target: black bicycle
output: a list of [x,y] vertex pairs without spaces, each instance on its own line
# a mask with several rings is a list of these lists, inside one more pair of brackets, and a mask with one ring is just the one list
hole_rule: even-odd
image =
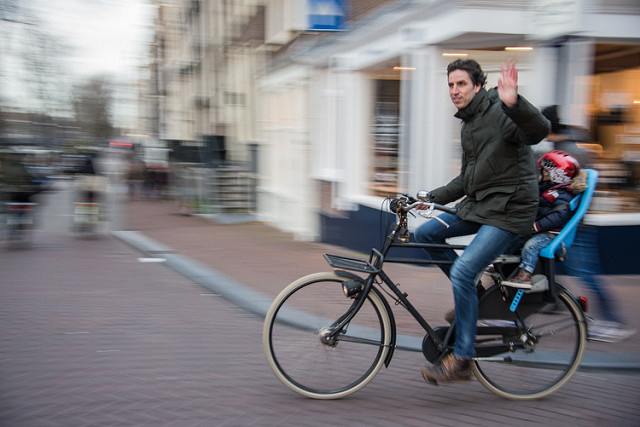
[[[410,313],[426,332],[422,344],[422,352],[429,362],[436,363],[453,350],[455,321],[449,326],[432,328],[383,269],[384,263],[438,264],[452,262],[407,258],[394,258],[387,255],[392,248],[446,248],[463,250],[466,246],[410,243],[406,215],[419,206],[427,216],[436,210],[454,213],[453,209],[433,203],[414,201],[409,197],[402,197],[398,200],[397,221],[380,249],[372,249],[368,260],[328,254],[323,255],[335,271],[308,275],[296,280],[279,293],[268,310],[263,327],[263,346],[269,365],[280,381],[292,390],[310,398],[333,399],[347,396],[361,389],[372,380],[382,367],[390,363],[399,339],[405,339],[397,334],[393,311],[382,290]],[[534,288],[526,291],[505,286],[501,282],[515,275],[520,256],[504,255],[493,261],[492,285],[479,291],[479,321],[475,346],[477,355],[472,366],[475,377],[490,391],[507,399],[524,400],[542,398],[558,390],[572,377],[579,367],[587,341],[587,329],[583,307],[566,289],[555,281],[554,260],[565,242],[561,240],[550,250],[553,255],[548,258],[541,257],[538,274],[533,276]],[[592,191],[575,202],[580,208],[561,234],[569,234],[567,245],[573,237],[577,223],[588,207]]]

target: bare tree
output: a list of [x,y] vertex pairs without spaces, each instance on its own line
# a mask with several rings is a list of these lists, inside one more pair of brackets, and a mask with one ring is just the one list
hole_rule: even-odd
[[42,23],[30,9],[31,1],[0,0],[0,49],[3,53],[0,57],[0,77],[6,80],[0,84],[3,88],[13,86],[18,82],[27,92],[22,95],[23,99],[14,99],[15,106],[39,113],[52,114],[63,111],[69,113],[68,104],[68,73],[64,68],[65,60],[71,48],[44,27]]
[[39,102],[39,108],[45,112],[50,114],[56,111],[64,110],[68,103],[68,74],[64,67],[64,62],[60,59],[66,56],[70,48],[63,43],[57,38],[37,27],[32,27],[30,37],[31,42],[22,50],[23,61],[28,71],[25,75],[30,91]]
[[96,76],[83,83],[78,84],[73,91],[73,108],[76,120],[80,127],[86,132],[95,138],[103,140],[113,136],[114,130],[111,117],[111,109],[113,102],[113,89],[112,84],[106,77],[100,76]]

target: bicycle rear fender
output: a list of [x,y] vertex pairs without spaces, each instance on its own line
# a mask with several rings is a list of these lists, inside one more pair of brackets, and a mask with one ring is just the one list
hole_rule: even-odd
[[[370,291],[373,292],[380,298],[384,305],[390,320],[391,328],[391,340],[390,344],[391,346],[384,362],[386,368],[387,366],[388,368],[396,347],[396,324],[392,309],[391,308],[387,301],[378,289],[372,286]],[[353,273],[347,271],[341,270],[334,270],[335,274],[342,277],[360,282],[364,287],[366,280],[359,276]]]

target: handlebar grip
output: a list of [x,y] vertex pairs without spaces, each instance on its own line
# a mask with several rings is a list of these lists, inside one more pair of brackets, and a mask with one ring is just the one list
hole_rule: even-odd
[[435,209],[445,212],[455,215],[457,211],[458,210],[454,207],[450,207],[443,205],[438,204],[433,202]]

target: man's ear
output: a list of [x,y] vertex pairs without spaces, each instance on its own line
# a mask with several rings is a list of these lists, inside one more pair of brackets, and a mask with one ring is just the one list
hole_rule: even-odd
[[477,94],[478,94],[480,90],[483,87],[479,84],[474,87],[474,93]]

